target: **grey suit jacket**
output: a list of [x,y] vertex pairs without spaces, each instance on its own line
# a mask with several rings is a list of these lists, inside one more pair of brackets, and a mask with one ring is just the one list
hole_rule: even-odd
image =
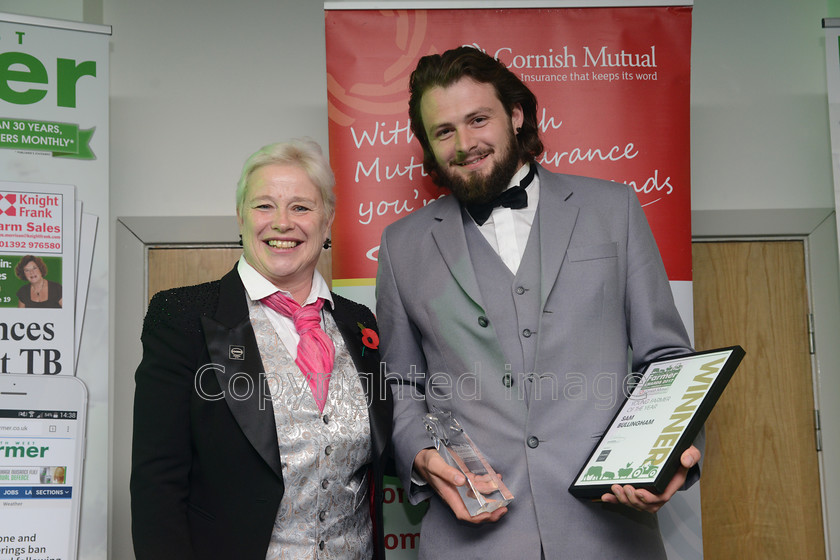
[[[482,299],[463,228],[477,226],[463,220],[459,202],[449,195],[387,227],[382,236],[377,283],[377,317],[381,331],[381,348],[395,392],[393,436],[398,473],[413,503],[432,498],[421,532],[420,556],[424,558],[472,558],[482,552],[493,558],[540,559],[541,547],[546,558],[665,558],[656,516],[620,506],[585,502],[571,496],[567,489],[624,398],[623,391],[628,369],[628,348],[632,348],[632,369],[637,372],[652,359],[691,351],[689,339],[675,306],[661,258],[635,193],[628,186],[587,178],[554,174],[539,167],[540,195],[538,214],[540,253],[540,316],[536,320],[537,351],[533,372],[513,372],[514,384],[510,388],[502,381],[507,364],[495,325],[517,318],[492,316]],[[429,488],[410,483],[413,458],[432,443],[422,425],[422,416],[433,405],[453,412],[516,496],[507,513],[498,523],[474,526],[458,522],[449,509]]]

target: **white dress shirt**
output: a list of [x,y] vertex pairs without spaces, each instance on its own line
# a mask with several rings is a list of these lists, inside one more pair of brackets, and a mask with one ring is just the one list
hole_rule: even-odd
[[[279,289],[267,279],[254,269],[245,259],[243,254],[238,263],[237,269],[248,296],[253,301],[258,301],[278,291],[290,297],[291,293]],[[291,318],[283,315],[260,302],[268,318],[293,360],[297,358],[297,347],[300,337]],[[303,305],[313,304],[319,298],[325,299],[327,304],[332,308],[333,304],[331,294],[324,278],[316,269],[313,275],[312,287]],[[325,328],[322,311],[321,328]]]
[[[525,190],[528,196],[528,206],[521,209],[514,209],[503,207],[494,208],[489,218],[479,229],[487,241],[509,269],[516,274],[523,255],[535,216],[539,199],[539,179],[536,174]],[[510,182],[508,188],[517,185],[528,173],[531,163],[524,165],[515,173]]]

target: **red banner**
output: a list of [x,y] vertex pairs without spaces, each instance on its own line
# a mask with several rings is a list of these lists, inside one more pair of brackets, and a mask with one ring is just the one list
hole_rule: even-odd
[[415,10],[346,10],[326,12],[326,35],[330,155],[336,175],[337,212],[333,228],[333,281],[375,278],[377,251],[383,227],[443,194],[422,171],[422,150],[411,134],[407,113],[407,79],[421,56],[462,45],[470,45],[498,58],[532,89],[539,101],[538,112],[545,151],[537,161],[551,171],[604,178],[626,184],[635,190],[651,224],[670,279],[691,281],[689,111],[691,7],[610,8]]

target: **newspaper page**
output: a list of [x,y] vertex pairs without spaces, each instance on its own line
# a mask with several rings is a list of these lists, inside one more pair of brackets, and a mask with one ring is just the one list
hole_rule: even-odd
[[76,253],[75,240],[75,186],[67,185],[0,181],[0,342],[0,373],[47,374],[74,374],[74,349]]

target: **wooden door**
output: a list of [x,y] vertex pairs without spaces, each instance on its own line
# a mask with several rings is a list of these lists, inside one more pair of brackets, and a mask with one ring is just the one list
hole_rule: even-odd
[[696,346],[698,350],[737,344],[745,348],[747,354],[706,423],[707,440],[701,483],[704,558],[709,559],[825,559],[820,486],[815,438],[813,391],[808,328],[808,304],[803,243],[798,241],[758,242],[693,243],[693,273]]
[[237,247],[223,248],[149,248],[148,253],[148,299],[159,291],[170,288],[197,284],[218,279],[233,268],[242,253],[242,249]]

